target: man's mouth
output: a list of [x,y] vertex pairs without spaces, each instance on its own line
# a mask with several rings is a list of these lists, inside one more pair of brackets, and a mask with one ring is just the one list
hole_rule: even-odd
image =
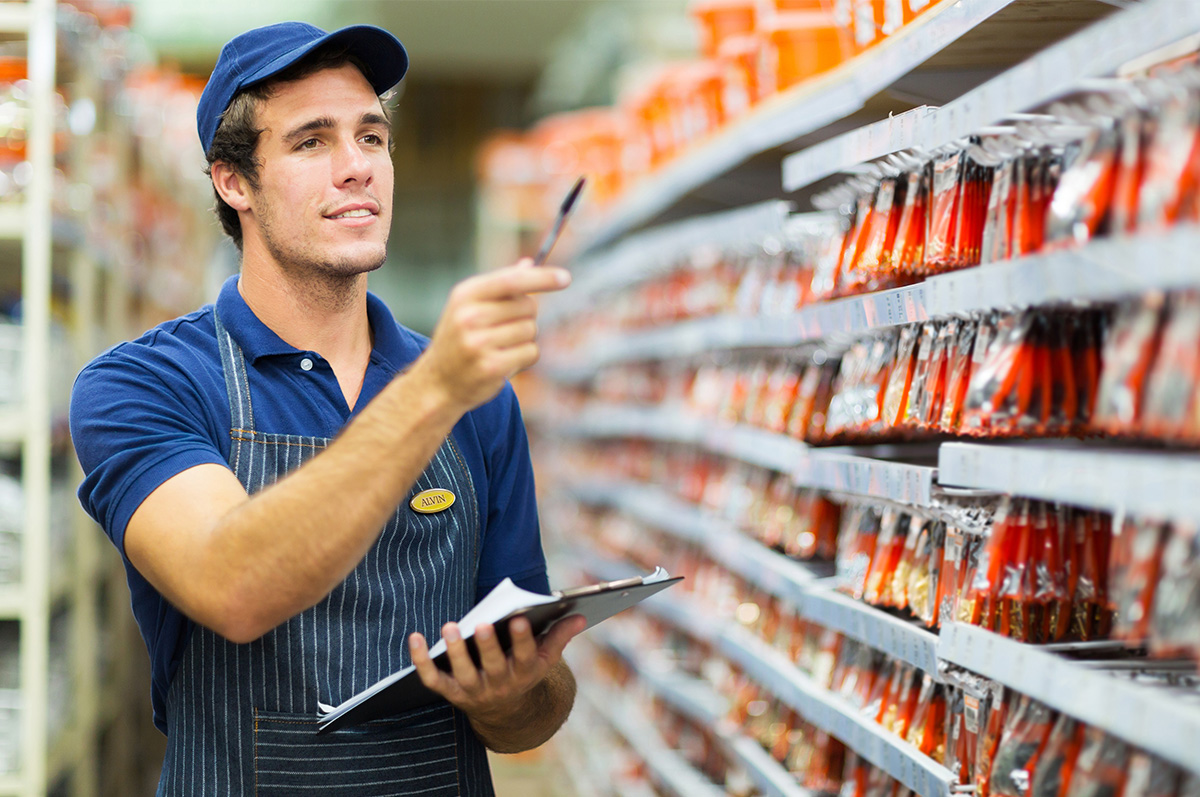
[[329,216],[326,218],[335,219],[364,217],[374,215],[371,211],[365,208],[358,209],[350,210],[334,215]]

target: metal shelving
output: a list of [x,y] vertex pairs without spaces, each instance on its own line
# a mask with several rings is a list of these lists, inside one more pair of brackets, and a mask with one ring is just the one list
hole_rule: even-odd
[[922,107],[838,136],[786,157],[783,163],[783,189],[796,192],[830,175],[898,151],[919,147],[929,151],[1017,113],[1035,108],[1076,90],[1088,79],[1116,75],[1127,62],[1200,32],[1200,7],[1187,0],[1160,0],[1135,5],[1105,20],[1097,22],[939,108]]
[[939,480],[944,485],[980,489],[1116,512],[1125,512],[1165,520],[1200,521],[1200,455],[1189,453],[1126,451],[1079,444],[984,444],[943,443],[939,450]]
[[1191,771],[1200,773],[1200,762],[1196,755],[1200,731],[1200,697],[1192,690],[1175,690],[1139,684],[1096,668],[1091,668],[1039,649],[972,626],[949,624],[942,631],[940,655],[949,662],[981,674],[1164,758]]
[[904,92],[903,83],[926,70],[936,73],[947,68],[1007,68],[1044,45],[1113,10],[1106,3],[1071,0],[974,0],[939,4],[879,44],[829,72],[761,103],[751,113],[693,147],[637,186],[591,230],[582,249],[585,255],[617,240],[670,211],[676,212],[695,191],[730,175],[748,162],[765,155],[782,160],[784,146],[807,145],[828,137],[843,121],[856,115],[878,120],[898,109],[897,100],[885,97],[893,86]]

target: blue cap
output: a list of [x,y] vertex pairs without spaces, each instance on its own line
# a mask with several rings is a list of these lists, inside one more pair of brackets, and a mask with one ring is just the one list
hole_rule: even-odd
[[330,33],[302,22],[284,22],[253,29],[237,36],[224,46],[200,99],[197,110],[197,127],[205,153],[209,149],[222,115],[238,91],[274,76],[324,44],[335,43],[344,46],[368,67],[370,74],[366,76],[378,95],[397,84],[407,71],[409,60],[406,50],[397,38],[384,29],[368,25],[349,26]]

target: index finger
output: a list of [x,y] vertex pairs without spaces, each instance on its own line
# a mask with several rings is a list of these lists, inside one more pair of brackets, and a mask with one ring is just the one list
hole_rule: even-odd
[[463,288],[475,300],[496,300],[534,293],[540,293],[558,291],[568,286],[571,281],[570,271],[557,267],[542,267],[534,268],[527,265],[515,265],[472,277],[462,283]]

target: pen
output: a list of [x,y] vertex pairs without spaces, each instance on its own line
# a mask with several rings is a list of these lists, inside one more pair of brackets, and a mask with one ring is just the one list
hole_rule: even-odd
[[533,264],[537,266],[545,264],[551,249],[557,240],[574,205],[580,194],[585,182],[585,177],[580,176],[563,201],[556,218],[533,259]]

